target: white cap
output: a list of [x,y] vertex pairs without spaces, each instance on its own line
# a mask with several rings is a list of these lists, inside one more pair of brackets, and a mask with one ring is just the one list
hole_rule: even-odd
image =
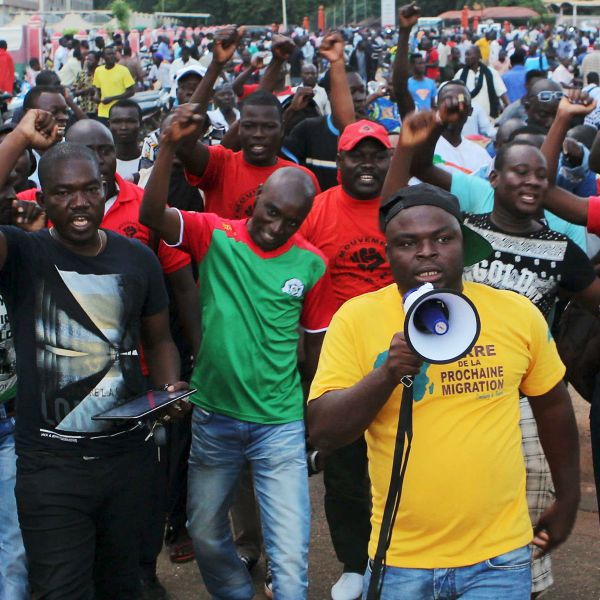
[[177,82],[184,77],[190,74],[194,74],[199,76],[201,78],[205,76],[207,69],[199,64],[193,64],[184,67],[178,71],[175,78],[176,82]]

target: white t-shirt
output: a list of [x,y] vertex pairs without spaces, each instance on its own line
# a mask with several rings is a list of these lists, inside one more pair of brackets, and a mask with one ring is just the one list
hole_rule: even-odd
[[124,161],[126,160],[117,159],[117,173],[124,179],[128,181],[132,181],[132,177],[134,174],[139,172],[139,164],[141,155],[135,159]]
[[[490,114],[490,106],[487,85],[487,79],[484,75],[481,90],[476,96],[472,97],[472,104],[476,104],[480,106],[488,117]],[[498,97],[499,98],[508,91],[500,75],[495,69],[488,67],[491,71],[495,92]],[[466,84],[470,91],[474,89],[479,77],[479,71],[475,72],[471,69],[468,69]],[[462,74],[462,68],[456,75],[455,79],[460,79],[460,75]]]
[[559,64],[557,68],[550,74],[550,79],[564,86],[568,86],[573,82],[574,76],[563,64]]
[[[456,147],[450,144],[444,137],[440,137],[436,145],[434,155],[434,163],[441,168],[451,173],[458,170],[464,173],[470,174],[483,167],[491,164],[492,159],[485,149],[473,142],[463,137],[460,145]],[[439,162],[440,158],[443,162]]]

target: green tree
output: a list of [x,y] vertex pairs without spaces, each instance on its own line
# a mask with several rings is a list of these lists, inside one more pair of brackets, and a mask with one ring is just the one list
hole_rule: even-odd
[[113,0],[109,8],[113,15],[117,20],[121,29],[126,30],[129,28],[129,22],[131,15],[131,9],[128,3],[124,0]]

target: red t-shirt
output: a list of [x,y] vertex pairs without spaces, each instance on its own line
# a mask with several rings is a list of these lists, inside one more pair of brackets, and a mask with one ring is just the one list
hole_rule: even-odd
[[600,196],[591,196],[588,200],[588,209],[587,228],[588,232],[596,235],[600,235]]
[[186,172],[186,178],[190,184],[201,189],[205,195],[205,212],[215,213],[224,218],[239,219],[251,216],[254,207],[256,191],[259,185],[264,183],[273,172],[283,167],[292,167],[301,169],[309,174],[315,186],[316,194],[321,193],[318,181],[311,171],[294,163],[278,157],[276,163],[271,166],[260,167],[249,164],[244,158],[242,151],[236,152],[219,145],[207,147],[210,157],[205,171],[202,176],[198,177]]
[[316,197],[311,210],[299,232],[310,242],[322,251],[328,260],[335,295],[340,305],[350,298],[385,287],[394,282],[385,250],[385,237],[379,228],[379,214],[380,198],[365,200],[357,200],[346,193],[341,185],[329,189]]
[[[255,92],[259,89],[260,84],[247,84],[243,85],[242,95],[237,98],[244,99],[251,94]],[[290,86],[286,86],[284,89],[278,92],[273,92],[275,96],[279,98],[280,102],[282,102],[290,96],[294,95],[294,91]]]
[[[113,231],[126,237],[137,239],[147,246],[152,247],[152,233],[147,227],[139,223],[139,212],[144,192],[142,188],[126,181],[117,174],[114,174],[119,191],[117,198],[102,220],[101,227]],[[165,274],[170,274],[182,268],[191,262],[189,255],[181,251],[163,244],[156,243],[157,255]],[[17,194],[18,199],[30,201],[36,201],[37,189],[30,189]]]
[[[440,71],[438,67],[428,67],[426,70],[426,77],[427,77],[435,81],[439,80],[440,76]],[[438,51],[434,48],[432,48],[427,55],[426,62],[429,63],[439,62],[439,55]]]
[[3,49],[0,49],[0,91],[11,93],[13,93],[15,72],[13,59],[9,52]]

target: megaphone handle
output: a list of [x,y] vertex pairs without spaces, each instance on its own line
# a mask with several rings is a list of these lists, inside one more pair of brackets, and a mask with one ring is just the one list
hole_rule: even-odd
[[[367,592],[366,600],[379,600],[383,580],[382,573],[385,567],[385,557],[391,542],[393,532],[393,528],[400,502],[404,478],[410,453],[413,432],[412,428],[413,378],[409,376],[403,376],[402,381],[409,380],[410,385],[404,384],[398,423],[398,428],[396,438],[390,484],[383,515],[377,547],[371,570],[371,576]],[[403,451],[406,438],[406,452]]]

